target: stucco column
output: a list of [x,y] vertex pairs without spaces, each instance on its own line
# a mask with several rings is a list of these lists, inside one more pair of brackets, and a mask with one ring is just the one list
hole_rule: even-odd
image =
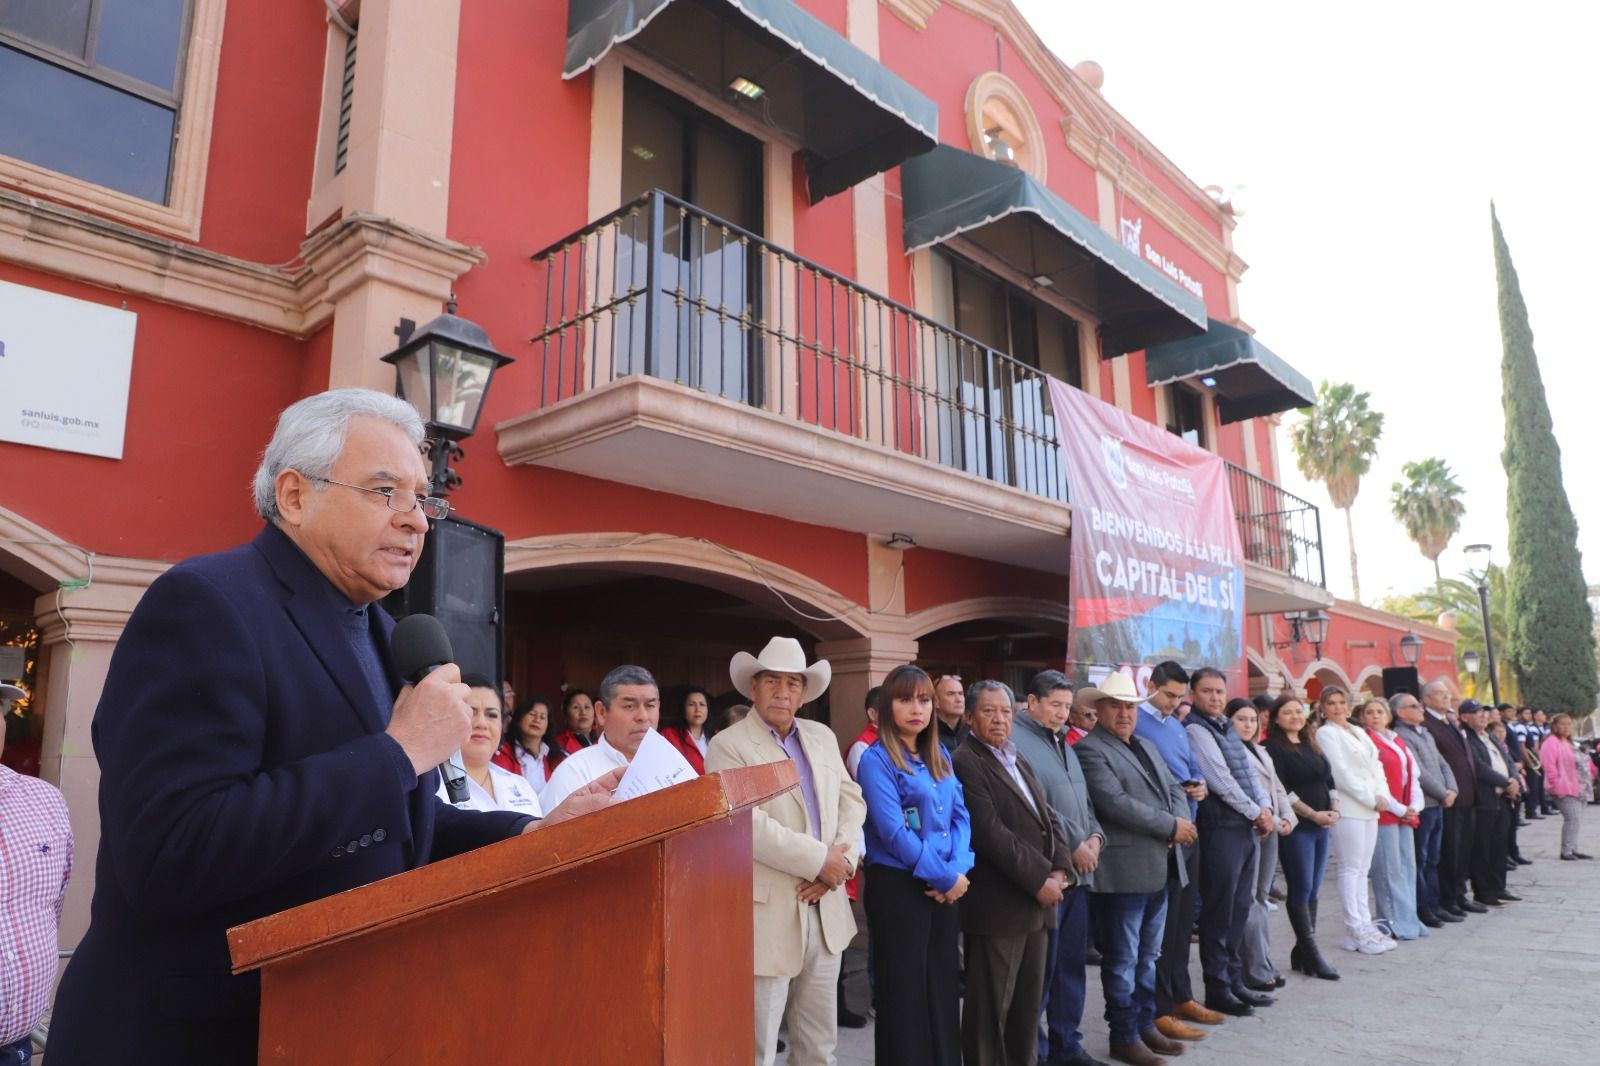
[[818,657],[829,661],[834,674],[829,691],[832,727],[843,750],[854,738],[866,722],[864,703],[867,692],[894,667],[915,660],[918,650],[917,639],[896,635],[879,635],[839,641],[819,642],[815,650]]
[[394,329],[403,316],[421,324],[437,315],[459,276],[483,258],[481,253],[446,240],[461,0],[365,0],[360,9],[359,38],[346,167],[342,174],[341,217],[331,228],[310,237],[301,254],[318,277],[328,279],[322,299],[335,306],[328,387],[365,386],[388,392],[394,388],[394,370],[378,360],[397,345]]
[[100,773],[91,742],[90,726],[103,689],[113,649],[145,587],[166,568],[165,564],[141,560],[96,558],[93,579],[87,587],[63,589],[59,602],[55,593],[42,594],[35,603],[35,623],[41,631],[40,685],[45,724],[41,755],[41,777],[60,788],[68,805],[74,840],[74,861],[59,936],[62,947],[75,946],[88,924],[100,830],[98,791]]

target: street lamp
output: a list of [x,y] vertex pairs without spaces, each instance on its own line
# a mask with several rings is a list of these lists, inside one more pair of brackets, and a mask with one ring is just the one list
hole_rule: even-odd
[[413,321],[403,318],[395,331],[400,340],[399,347],[381,358],[397,368],[397,394],[415,408],[429,432],[424,448],[432,464],[432,488],[437,495],[446,496],[461,480],[449,463],[464,454],[456,443],[474,434],[494,371],[514,360],[495,349],[479,325],[455,315],[456,303],[452,297],[443,313],[418,329]]
[[1462,654],[1462,663],[1463,667],[1468,674],[1476,676],[1480,665],[1480,657],[1478,651],[1469,649]]
[[1301,643],[1310,643],[1314,645],[1314,658],[1320,659],[1320,647],[1326,640],[1329,617],[1320,607],[1310,611],[1283,615],[1290,626],[1288,641],[1281,643],[1275,643],[1273,647],[1288,647]]
[[1415,666],[1419,659],[1423,644],[1422,640],[1412,632],[1409,632],[1399,640],[1400,653],[1403,659],[1409,666]]
[[1481,556],[1482,568],[1478,570],[1477,589],[1479,598],[1491,695],[1494,704],[1498,707],[1499,699],[1496,671],[1496,663],[1492,638],[1487,581],[1492,548],[1486,543],[1467,545],[1464,549],[1464,554],[1470,561]]

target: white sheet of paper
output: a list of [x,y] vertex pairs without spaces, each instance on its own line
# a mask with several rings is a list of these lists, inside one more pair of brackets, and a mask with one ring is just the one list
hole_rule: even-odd
[[642,740],[615,793],[618,800],[630,799],[691,780],[697,775],[681,753],[657,731],[651,729]]

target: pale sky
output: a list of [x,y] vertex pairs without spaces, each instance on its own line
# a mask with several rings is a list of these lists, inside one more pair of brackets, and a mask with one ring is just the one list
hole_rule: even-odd
[[[1360,0],[1321,7],[1263,0],[1210,3],[1015,0],[1048,46],[1070,64],[1094,58],[1106,69],[1106,99],[1199,185],[1243,186],[1234,249],[1251,265],[1240,287],[1240,313],[1261,341],[1313,380],[1351,380],[1387,418],[1379,452],[1353,510],[1364,602],[1431,584],[1433,569],[1389,513],[1390,488],[1404,462],[1433,455],[1445,458],[1466,490],[1463,527],[1440,560],[1447,577],[1463,568],[1462,546],[1489,541],[1502,565],[1507,559],[1499,335],[1488,205],[1494,199],[1519,273],[1590,582],[1600,581],[1600,499],[1585,459],[1596,411],[1600,215],[1593,203],[1600,161],[1594,116],[1600,107],[1600,7],[1538,0],[1506,6]],[[1286,425],[1279,433],[1283,485],[1321,508],[1329,590],[1351,594],[1344,516],[1295,467]]]

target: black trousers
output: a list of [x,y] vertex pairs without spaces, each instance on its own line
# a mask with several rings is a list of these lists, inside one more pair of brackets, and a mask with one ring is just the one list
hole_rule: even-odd
[[1476,811],[1477,824],[1473,835],[1470,867],[1472,894],[1480,901],[1495,899],[1505,889],[1506,881],[1507,836],[1505,822],[1507,815],[1506,805],[1497,795],[1492,806],[1479,806]]
[[1505,828],[1507,855],[1512,859],[1519,858],[1521,854],[1517,839],[1520,816],[1519,804],[1508,800],[1503,800],[1502,806],[1506,813]]
[[939,903],[924,895],[927,885],[904,870],[880,864],[868,864],[865,880],[865,907],[875,951],[875,1062],[884,1066],[958,1066],[960,1059],[959,915],[955,905]]
[[1254,865],[1255,839],[1252,828],[1247,825],[1206,826],[1200,839],[1200,864],[1201,872],[1199,933],[1200,953],[1205,984],[1208,994],[1232,989],[1242,984],[1240,948],[1254,895],[1255,883],[1248,875]]
[[1439,867],[1440,895],[1442,903],[1452,904],[1457,903],[1466,898],[1471,866],[1470,860],[1476,822],[1475,809],[1458,803],[1444,810],[1442,839]]
[[[1155,1008],[1158,1016],[1172,1015],[1176,1004],[1195,999],[1189,971],[1191,934],[1193,930],[1196,910],[1195,905],[1200,877],[1199,845],[1175,847],[1169,855],[1169,877],[1167,883],[1167,908],[1161,953],[1156,964]],[[1180,887],[1174,866],[1182,861],[1186,871],[1188,885]]]

